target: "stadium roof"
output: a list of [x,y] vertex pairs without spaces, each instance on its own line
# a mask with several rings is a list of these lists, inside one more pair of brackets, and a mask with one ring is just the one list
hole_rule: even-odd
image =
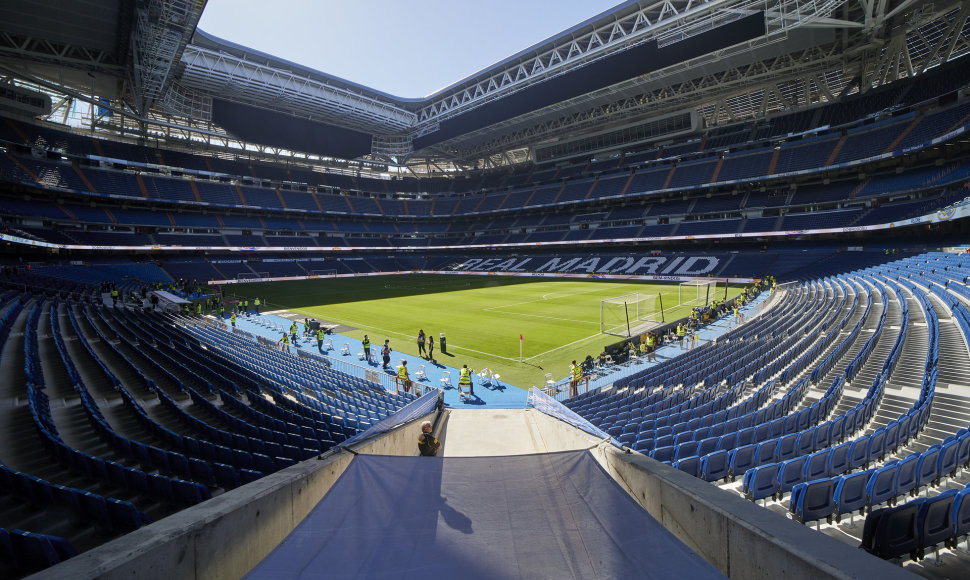
[[694,130],[814,105],[911,76],[970,51],[967,4],[957,0],[929,3],[907,0],[881,2],[825,0],[696,0],[628,1],[422,99],[403,99],[220,39],[196,29],[206,2],[193,0],[22,0],[0,6],[0,79],[46,89],[55,96],[54,118],[76,101],[96,102],[103,114],[91,124],[99,129],[135,133],[189,143],[201,136],[347,159],[359,158],[469,167],[509,164],[533,158],[537,148],[556,145],[562,153],[606,154],[644,144],[640,127],[672,114],[688,112],[695,118]]

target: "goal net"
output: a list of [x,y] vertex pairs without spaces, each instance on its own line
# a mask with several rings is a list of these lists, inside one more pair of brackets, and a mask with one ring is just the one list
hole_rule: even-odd
[[337,272],[336,269],[310,269],[310,276],[317,277],[327,277],[336,276]]
[[633,293],[601,300],[601,312],[600,329],[601,333],[624,337],[631,337],[642,333],[664,321],[663,304],[660,294],[648,294]]
[[679,283],[679,305],[703,306],[707,304],[716,297],[717,282],[713,280],[698,280]]
[[238,281],[239,280],[256,280],[270,277],[269,272],[259,272],[247,273],[243,273],[238,273],[236,277]]

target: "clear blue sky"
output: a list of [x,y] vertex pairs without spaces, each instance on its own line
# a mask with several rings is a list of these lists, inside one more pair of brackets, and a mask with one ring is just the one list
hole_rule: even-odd
[[423,97],[469,76],[532,45],[575,25],[618,4],[619,0],[209,0],[199,26],[204,31],[218,37],[400,97]]

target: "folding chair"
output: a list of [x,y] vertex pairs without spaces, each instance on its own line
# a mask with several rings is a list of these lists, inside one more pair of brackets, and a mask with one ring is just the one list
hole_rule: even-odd
[[446,389],[453,388],[450,377],[450,371],[444,371],[439,381],[442,389]]
[[351,354],[351,352],[349,348],[349,345],[345,343],[342,347],[341,352],[341,354],[346,356]]
[[555,381],[553,377],[552,373],[545,373],[545,393],[551,395],[555,395],[558,391],[555,385]]
[[492,371],[487,368],[483,368],[478,374],[480,381],[481,386],[491,386]]
[[362,348],[358,353],[357,355],[359,360],[364,360],[366,357],[365,352]]
[[327,351],[334,350],[334,346],[333,341],[330,337],[325,342],[323,347],[325,351]]
[[425,365],[419,365],[415,373],[415,379],[421,381],[426,381],[428,380],[425,369]]

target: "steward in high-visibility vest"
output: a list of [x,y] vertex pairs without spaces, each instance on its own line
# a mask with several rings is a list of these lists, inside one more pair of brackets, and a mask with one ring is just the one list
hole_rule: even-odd
[[459,394],[461,397],[463,386],[468,386],[469,390],[469,395],[473,396],[474,394],[473,385],[472,381],[471,376],[472,371],[468,368],[466,363],[461,370],[460,368],[459,381]]
[[570,396],[574,397],[578,395],[578,385],[582,376],[582,371],[581,366],[577,364],[575,360],[573,360],[570,367]]
[[317,335],[316,337],[318,342],[318,351],[322,353],[322,346],[324,341],[325,333],[324,328],[318,328]]
[[371,359],[371,343],[367,335],[365,335],[362,341],[362,347],[367,362],[370,363]]
[[230,319],[231,325],[234,329],[235,328],[236,322],[236,314],[234,313],[232,313]]
[[683,340],[686,335],[686,329],[682,324],[678,324],[678,327],[676,328],[676,332],[681,348],[683,348]]
[[254,305],[256,312],[256,314],[260,314],[260,310],[261,302],[259,298],[257,296],[254,301]]
[[398,368],[397,374],[399,383],[403,388],[405,392],[409,393],[411,384],[408,374],[408,371],[406,365],[406,361],[402,359],[401,364]]

